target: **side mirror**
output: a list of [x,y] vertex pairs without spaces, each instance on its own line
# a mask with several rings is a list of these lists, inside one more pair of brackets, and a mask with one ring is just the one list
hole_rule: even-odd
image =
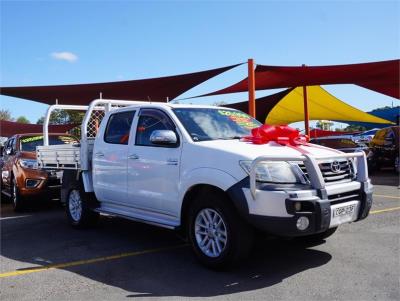
[[153,131],[150,137],[150,142],[157,145],[173,145],[177,143],[177,138],[176,133],[170,130],[156,130],[154,131]]
[[5,150],[6,155],[12,155],[13,153],[13,152],[12,148],[6,148],[6,152]]

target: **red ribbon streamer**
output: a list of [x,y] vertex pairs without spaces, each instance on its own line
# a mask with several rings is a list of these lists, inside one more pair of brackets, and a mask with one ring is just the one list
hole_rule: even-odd
[[249,142],[256,144],[265,144],[273,141],[282,145],[291,146],[306,145],[309,139],[308,136],[301,135],[299,131],[295,129],[285,125],[275,126],[267,125],[263,125],[259,127],[251,130],[251,136],[244,137],[243,140]]

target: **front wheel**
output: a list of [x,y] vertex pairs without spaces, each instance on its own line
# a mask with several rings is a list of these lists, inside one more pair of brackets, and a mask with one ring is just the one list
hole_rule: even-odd
[[23,210],[25,207],[24,200],[20,193],[17,183],[16,179],[14,176],[12,179],[11,196],[13,207],[13,208],[15,212],[19,212]]
[[68,195],[66,206],[67,217],[69,221],[70,225],[76,228],[82,228],[94,225],[97,222],[99,215],[97,212],[95,212],[89,208],[87,199],[82,191],[78,189],[71,189]]
[[233,264],[246,256],[251,248],[253,240],[253,230],[248,224],[243,221],[227,198],[220,194],[213,192],[200,194],[190,209],[189,214],[189,236],[194,252],[201,263],[210,268],[221,268]]

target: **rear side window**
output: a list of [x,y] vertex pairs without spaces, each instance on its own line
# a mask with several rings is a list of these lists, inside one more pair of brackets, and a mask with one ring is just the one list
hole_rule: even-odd
[[112,144],[120,144],[127,145],[129,141],[129,136],[130,130],[134,115],[135,115],[135,111],[128,111],[126,112],[116,113],[111,115],[108,121],[104,137],[104,142]]

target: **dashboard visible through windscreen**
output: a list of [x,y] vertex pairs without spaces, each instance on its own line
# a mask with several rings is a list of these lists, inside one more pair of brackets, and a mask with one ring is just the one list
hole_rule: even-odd
[[[20,150],[23,151],[32,152],[36,151],[36,147],[39,146],[43,146],[43,136],[39,135],[35,135],[37,136],[29,136],[21,137],[20,140]],[[75,137],[66,135],[50,135],[49,138],[49,145],[56,145],[67,144],[78,143],[78,141]]]
[[252,129],[261,126],[260,122],[245,113],[235,110],[211,108],[174,108],[174,112],[194,141],[203,141],[223,139],[237,139],[249,135]]

